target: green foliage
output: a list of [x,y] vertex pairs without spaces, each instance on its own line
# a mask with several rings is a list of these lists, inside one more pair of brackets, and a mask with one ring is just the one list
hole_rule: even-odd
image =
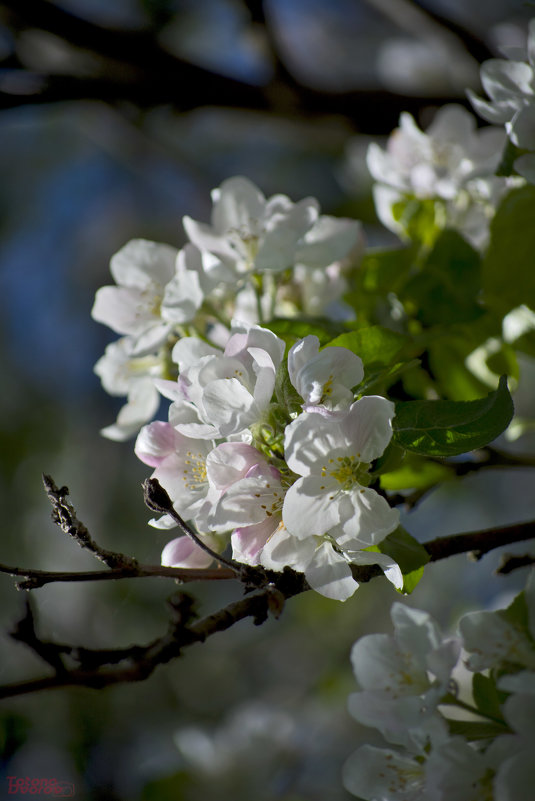
[[298,318],[277,318],[269,321],[267,327],[283,340],[290,346],[294,344],[298,339],[311,335],[317,336],[321,345],[325,345],[333,338],[345,330],[345,326],[341,323],[337,323],[325,318],[308,318],[300,317]]
[[425,548],[400,525],[396,530],[389,535],[377,546],[373,546],[367,549],[371,551],[375,550],[390,556],[398,563],[404,578],[404,584],[401,590],[402,593],[410,593],[415,588],[423,574],[424,565],[429,561],[430,557]]
[[535,310],[535,271],[533,267],[533,255],[535,251],[535,186],[526,186],[509,193],[502,202],[491,224],[491,241],[482,266],[482,284],[484,301],[503,314],[519,305],[524,304]]
[[328,343],[329,346],[337,346],[347,348],[359,356],[363,360],[365,371],[371,371],[389,366],[409,340],[407,336],[382,326],[376,325],[340,335]]
[[478,318],[484,312],[478,301],[478,292],[480,285],[480,256],[456,231],[446,230],[441,233],[419,271],[408,280],[399,296],[407,311],[422,323],[427,326],[465,322]]
[[441,482],[451,480],[456,476],[452,468],[410,452],[406,451],[398,467],[395,467],[380,474],[380,484],[382,489],[393,491],[408,489],[424,490]]
[[455,456],[485,446],[505,430],[512,417],[514,409],[504,376],[497,390],[481,400],[460,402],[440,400],[434,401],[419,401],[397,402],[396,407],[396,415],[393,421],[394,435],[395,442],[407,450],[423,455],[434,456]]
[[504,694],[499,692],[496,687],[496,684],[493,678],[480,673],[474,673],[472,681],[472,693],[475,704],[478,710],[483,716],[500,720],[504,717],[501,708],[504,698]]
[[507,727],[498,723],[474,721],[458,720],[446,719],[448,727],[449,733],[452,736],[458,735],[463,737],[470,742],[494,738],[509,731]]

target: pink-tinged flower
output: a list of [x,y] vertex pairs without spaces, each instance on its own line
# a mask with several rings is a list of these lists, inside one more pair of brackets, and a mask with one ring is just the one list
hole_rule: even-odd
[[[183,535],[170,541],[164,548],[161,555],[161,565],[169,567],[177,567],[202,569],[210,567],[214,560],[211,555],[201,548],[187,535]],[[203,541],[212,551],[219,552],[221,548],[221,543],[217,538],[207,534],[202,534],[201,537]]]
[[[214,439],[239,434],[261,419],[270,404],[275,385],[276,372],[284,353],[284,342],[269,330],[256,326],[235,326],[223,352],[194,338],[182,338],[173,349],[173,357],[179,366],[179,381],[175,384],[158,382],[156,386],[175,402],[170,409],[170,422],[183,434],[190,437]],[[193,408],[196,418],[192,421],[190,412]]]

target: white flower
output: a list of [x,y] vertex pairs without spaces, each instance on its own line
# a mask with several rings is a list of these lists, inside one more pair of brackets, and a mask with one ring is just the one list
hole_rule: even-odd
[[343,784],[348,791],[366,801],[430,801],[424,790],[425,770],[422,764],[409,756],[392,750],[382,749],[369,745],[363,745],[346,762],[343,769]]
[[531,801],[535,784],[535,763],[533,758],[535,738],[535,673],[524,671],[516,676],[505,676],[497,683],[500,689],[518,689],[519,691],[508,698],[503,707],[505,719],[515,733],[511,735],[504,735],[498,738],[496,743],[502,750],[503,760],[497,769],[494,785],[496,799],[503,801]]
[[158,409],[160,401],[159,395],[154,383],[154,378],[162,374],[162,362],[158,355],[133,356],[134,342],[131,337],[123,337],[107,346],[105,353],[95,365],[94,371],[99,377],[105,390],[111,395],[127,395],[127,402],[120,410],[115,424],[102,429],[103,436],[113,440],[122,441],[134,436],[144,424],[154,416]]
[[141,355],[158,348],[165,340],[173,324],[184,321],[184,309],[180,297],[186,297],[186,302],[190,307],[198,302],[200,290],[195,274],[182,269],[180,275],[176,274],[177,249],[168,245],[137,239],[129,242],[111,258],[110,270],[117,285],[102,287],[97,291],[92,313],[94,319],[107,325],[119,334],[126,334],[132,337],[134,355]]
[[299,539],[329,533],[342,549],[356,551],[378,543],[398,526],[399,512],[391,508],[385,499],[366,486],[369,464],[383,453],[392,436],[391,420],[394,415],[394,405],[381,396],[367,396],[353,403],[342,419],[336,414],[334,419],[315,413],[303,413],[285,429],[285,456],[289,468],[300,476],[287,492],[283,508],[283,520],[288,531]]
[[[254,326],[235,326],[223,353],[215,348],[193,338],[185,338],[179,341],[173,351],[173,358],[179,365],[179,380],[175,386],[158,382],[157,386],[175,401],[170,410],[170,421],[180,431],[187,436],[213,439],[238,434],[260,420],[270,404],[275,385],[276,372],[284,353],[284,342],[269,330]],[[185,406],[194,409],[198,416],[198,423],[183,419]]]
[[361,690],[349,697],[349,711],[362,724],[378,728],[389,741],[422,752],[430,739],[436,743],[446,738],[446,728],[436,710],[441,697],[446,693],[451,673],[459,658],[460,644],[455,639],[443,641],[435,621],[425,612],[396,603],[390,609],[394,628],[394,635],[372,634],[362,637],[354,644],[351,654],[352,667]]
[[481,244],[487,235],[488,220],[492,214],[499,195],[506,190],[506,181],[493,175],[500,161],[505,137],[500,129],[493,128],[477,131],[475,118],[461,106],[448,105],[441,108],[425,133],[419,129],[410,114],[404,112],[400,118],[400,127],[391,134],[384,151],[375,142],[369,146],[367,160],[369,171],[378,183],[373,189],[378,216],[387,228],[404,236],[404,225],[393,207],[412,198],[422,199],[439,199],[442,203],[441,227],[449,226],[457,228],[475,244]]
[[238,176],[227,180],[217,189],[212,191],[213,204],[211,225],[200,223],[187,216],[182,220],[189,239],[202,251],[207,251],[217,256],[225,264],[233,268],[237,275],[251,272],[280,271],[295,265],[298,244],[316,221],[318,217],[317,201],[310,197],[295,204],[285,195],[276,195],[267,199],[257,187],[246,178]]
[[310,335],[292,345],[288,355],[288,369],[291,382],[305,402],[305,411],[314,411],[314,407],[319,405],[331,410],[348,408],[353,398],[352,388],[362,381],[364,374],[362,360],[348,349],[341,347],[327,347],[320,351],[318,337]]
[[459,622],[459,629],[464,641],[464,646],[469,655],[466,663],[469,670],[476,671],[511,663],[520,667],[535,669],[535,571],[531,571],[524,593],[528,615],[528,629],[514,623],[503,611],[478,611],[464,615]]
[[535,151],[535,18],[529,22],[528,43],[524,61],[501,59],[492,59],[485,61],[481,67],[481,82],[491,101],[481,99],[468,89],[468,95],[476,111],[486,120],[498,125],[504,125],[510,140],[521,148]]
[[[467,742],[461,737],[453,737],[433,748],[426,762],[426,793],[425,798],[434,801],[488,801],[492,799],[499,801],[505,801],[505,796],[493,793],[493,781],[495,772],[503,756],[503,749],[493,741],[485,751]],[[521,801],[521,796],[514,796],[515,801]]]

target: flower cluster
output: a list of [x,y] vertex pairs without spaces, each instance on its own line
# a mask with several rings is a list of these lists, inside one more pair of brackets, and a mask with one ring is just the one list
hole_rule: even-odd
[[[230,541],[234,560],[279,571],[288,565],[304,573],[311,587],[329,597],[346,600],[357,588],[350,564],[379,564],[397,588],[403,584],[398,564],[374,547],[398,526],[398,513],[370,486],[369,465],[383,453],[392,436],[393,403],[380,396],[358,397],[354,392],[365,376],[359,356],[343,347],[321,347],[317,337],[310,335],[295,342],[286,355],[286,343],[261,323],[279,314],[328,313],[327,305],[341,298],[343,262],[359,251],[360,227],[355,221],[320,216],[317,202],[310,197],[295,204],[281,194],[268,199],[246,178],[227,179],[214,193],[211,225],[184,218],[184,227],[190,241],[182,250],[142,240],[131,241],[110,262],[116,285],[98,290],[92,316],[122,334],[95,366],[108,392],[129,395],[115,423],[102,433],[121,440],[139,432],[134,451],[167,491],[179,516],[193,523],[212,552],[221,552]],[[183,535],[169,542],[161,555],[164,565],[201,568],[209,566],[212,556]],[[154,415],[162,395],[170,401],[168,420],[143,425]],[[176,525],[169,514],[150,523],[165,530]]]
[[508,137],[512,144],[523,150],[532,151],[517,158],[515,162],[515,169],[531,183],[535,180],[535,94],[535,18],[529,24],[528,42],[525,48],[507,48],[504,53],[511,58],[491,59],[483,63],[481,69],[481,82],[490,100],[482,99],[469,89],[468,94],[472,104],[483,119],[496,125],[504,125]]
[[[397,750],[364,745],[346,762],[343,781],[349,791],[368,801],[383,798],[392,801],[493,801],[527,801],[531,798],[535,772],[532,747],[535,730],[535,574],[532,570],[524,591],[507,610],[468,613],[460,621],[460,638],[442,639],[436,624],[427,613],[395,603],[392,609],[394,636],[377,634],[367,635],[355,643],[352,653],[353,668],[360,690],[349,698],[349,711],[362,724],[376,727]],[[462,648],[467,655],[465,666],[473,673],[474,707],[459,700],[451,677]],[[439,704],[456,705],[475,714],[468,721],[450,720],[439,711]],[[480,674],[480,670],[491,670],[489,675]]]
[[494,175],[500,162],[505,140],[504,131],[494,126],[476,131],[476,118],[462,107],[453,104],[445,106],[438,111],[426,132],[419,129],[411,115],[405,112],[401,115],[399,127],[389,137],[385,151],[375,142],[369,146],[367,157],[368,169],[375,180],[374,195],[377,214],[384,225],[398,235],[405,237],[419,214],[427,213],[432,219],[432,227],[440,230],[447,226],[455,228],[477,247],[484,245],[488,234],[488,222],[494,211],[496,204],[507,188],[507,180]]
[[[398,526],[398,514],[383,497],[369,487],[369,464],[383,453],[392,436],[393,403],[380,396],[365,396],[356,401],[351,389],[360,383],[364,374],[360,358],[344,347],[326,347],[320,351],[318,338],[311,335],[293,344],[284,360],[285,344],[274,333],[257,325],[235,324],[224,350],[192,337],[180,339],[172,351],[179,370],[177,381],[156,380],[156,387],[170,399],[169,422],[153,422],[142,429],[134,447],[139,458],[155,469],[153,475],[167,491],[179,516],[193,521],[199,531],[217,551],[225,546],[230,532],[233,557],[240,562],[281,571],[286,564],[304,573],[311,587],[329,597],[346,600],[359,586],[352,576],[350,564],[379,564],[398,588],[403,583],[399,569],[390,557],[364,549],[376,545]],[[164,564],[185,567],[208,567],[211,557],[182,535],[167,545],[162,556]],[[170,516],[151,521],[155,527],[170,528],[175,524]]]
[[267,198],[245,177],[233,177],[212,192],[213,204],[211,225],[203,224],[185,216],[183,223],[189,241],[182,249],[144,240],[132,240],[112,258],[110,268],[116,285],[98,289],[92,313],[93,317],[122,336],[109,346],[95,368],[107,392],[128,398],[115,423],[102,431],[110,439],[125,440],[136,434],[141,425],[153,417],[160,402],[153,378],[171,378],[175,367],[170,358],[172,347],[180,337],[194,334],[217,344],[225,344],[228,339],[231,319],[255,324],[279,316],[340,314],[345,287],[344,268],[358,258],[362,249],[361,227],[357,221],[320,215],[317,201],[310,197],[295,203],[282,194]]

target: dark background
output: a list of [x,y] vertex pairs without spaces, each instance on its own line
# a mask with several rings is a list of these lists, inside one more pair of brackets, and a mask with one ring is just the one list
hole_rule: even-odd
[[[91,368],[115,335],[89,318],[96,288],[109,282],[108,258],[131,237],[183,244],[182,215],[208,219],[211,189],[230,175],[246,174],[268,194],[284,192],[296,200],[312,193],[326,212],[362,218],[370,244],[392,241],[376,223],[364,157],[368,141],[389,135],[403,109],[411,111],[425,128],[438,104],[465,101],[465,87],[479,89],[478,64],[497,53],[497,43],[522,44],[532,8],[519,0],[447,0],[419,3],[403,0],[202,0],[66,0],[61,5],[41,0],[0,1],[0,500],[2,512],[0,562],[49,569],[91,569],[99,566],[52,525],[40,477],[43,470],[70,488],[78,513],[100,544],[157,564],[166,536],[149,528],[139,486],[148,471],[133,455],[132,443],[116,444],[99,437],[98,430],[113,421],[121,402],[106,396]],[[2,790],[6,775],[74,781],[77,797],[103,799],[323,801],[349,799],[340,782],[340,765],[367,733],[348,717],[345,699],[354,686],[348,658],[351,643],[365,631],[389,630],[388,611],[397,594],[383,578],[363,587],[343,605],[309,593],[290,602],[281,620],[256,629],[247,621],[193,649],[145,682],[103,690],[60,690],[1,702]],[[88,585],[51,585],[33,593],[41,633],[57,640],[104,648],[148,641],[166,630],[165,599],[176,589],[169,579]],[[526,478],[497,473],[467,478],[434,494],[404,521],[408,529],[421,539],[528,518],[534,511]],[[460,612],[514,590],[516,579],[490,578],[494,556],[468,567],[463,556],[430,568],[409,603],[428,607],[447,628]],[[47,668],[6,634],[22,615],[24,598],[8,576],[0,575],[1,683],[42,675]],[[238,587],[193,586],[200,612],[212,610],[237,597]]]

